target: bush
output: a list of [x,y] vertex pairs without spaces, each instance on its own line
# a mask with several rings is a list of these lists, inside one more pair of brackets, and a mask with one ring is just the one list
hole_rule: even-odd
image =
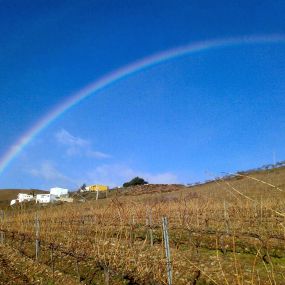
[[124,187],[128,187],[137,185],[141,185],[148,184],[148,182],[146,182],[143,178],[137,177],[134,178],[128,182],[124,183],[123,186]]

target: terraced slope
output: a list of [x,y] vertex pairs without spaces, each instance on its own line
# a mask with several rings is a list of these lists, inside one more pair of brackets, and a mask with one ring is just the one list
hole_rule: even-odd
[[[146,185],[113,192],[107,199],[93,200],[77,203],[34,208],[24,208],[7,212],[0,229],[4,235],[4,244],[32,262],[31,269],[34,264],[47,268],[47,272],[59,272],[64,277],[79,281],[83,284],[167,284],[167,272],[162,223],[162,218],[167,217],[173,284],[208,285],[218,284],[257,285],[285,284],[285,187],[285,168],[243,174],[227,179],[221,179],[201,185],[190,187],[175,185]],[[24,266],[19,263],[14,267],[10,258],[11,254],[1,253],[6,249],[0,246],[0,253],[5,260],[3,264],[12,270],[2,273],[3,279],[11,272],[13,278],[28,278],[30,282],[35,282],[34,277],[28,276]],[[40,243],[40,253],[37,264],[35,262],[35,242],[37,238]],[[35,211],[40,224],[38,236],[35,229]]]

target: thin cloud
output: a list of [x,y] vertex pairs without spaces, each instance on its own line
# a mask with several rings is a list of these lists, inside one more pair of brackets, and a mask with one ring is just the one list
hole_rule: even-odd
[[57,183],[70,184],[77,184],[76,181],[60,172],[53,164],[53,163],[49,161],[44,161],[39,167],[29,170],[28,171],[29,174],[35,177],[37,177],[43,179],[48,182],[59,184]]
[[101,159],[108,158],[109,158],[112,156],[103,152],[90,150],[87,150],[86,153],[85,153],[87,157],[93,157]]
[[95,150],[93,149],[90,141],[73,135],[66,130],[62,129],[54,135],[57,141],[60,145],[62,145],[66,146],[66,154],[69,156],[83,156],[91,158],[104,159],[109,158],[112,156],[108,154],[101,151]]
[[64,129],[62,129],[62,130],[56,133],[55,136],[58,142],[64,145],[70,146],[73,147],[85,147],[90,145],[89,141],[81,138],[80,137],[76,137],[70,134],[69,132]]

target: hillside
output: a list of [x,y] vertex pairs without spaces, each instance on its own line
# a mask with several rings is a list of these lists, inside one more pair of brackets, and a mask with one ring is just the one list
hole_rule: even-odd
[[[188,186],[177,184],[151,184],[141,185],[124,188],[119,188],[111,190],[109,197],[120,196],[127,196],[131,199],[133,195],[137,199],[139,198],[135,196],[140,196],[145,197],[142,199],[151,200],[155,197],[161,197],[161,199],[166,200],[172,198],[178,198],[183,194],[195,197],[199,194],[213,196],[218,199],[225,199],[229,198],[232,199],[240,191],[249,198],[255,199],[256,198],[260,199],[260,197],[267,198],[275,196],[285,191],[285,166],[269,169],[264,169],[244,171],[231,176],[226,176],[222,178],[218,178],[204,182],[198,182]],[[278,191],[271,192],[275,189]]]
[[32,192],[36,194],[41,194],[48,193],[48,191],[41,190],[35,189],[0,189],[0,208],[4,208],[10,205],[10,201],[17,198],[18,193],[24,193],[28,194]]
[[[285,166],[272,169],[249,171],[191,186],[154,184],[124,188],[112,189],[107,198],[96,200],[96,193],[74,193],[75,203],[49,205],[44,207],[32,206],[37,208],[37,218],[35,219],[35,208],[9,208],[6,213],[9,218],[3,219],[0,231],[4,233],[5,247],[0,248],[4,262],[18,271],[19,284],[31,284],[40,272],[45,272],[42,284],[59,284],[54,282],[60,280],[55,274],[66,280],[66,284],[138,284],[145,285],[156,284],[160,285],[167,284],[168,270],[173,272],[173,284],[182,285],[187,284],[262,285],[285,284],[284,268],[285,260],[285,241],[284,230],[285,208]],[[37,257],[35,248],[37,236],[35,229],[35,220],[39,221],[40,241],[40,256]],[[167,262],[165,251],[165,235],[168,236],[172,262]],[[0,268],[0,282],[10,278],[11,271]],[[167,217],[167,223],[163,231],[163,222]],[[29,270],[27,270],[27,259],[29,263]]]

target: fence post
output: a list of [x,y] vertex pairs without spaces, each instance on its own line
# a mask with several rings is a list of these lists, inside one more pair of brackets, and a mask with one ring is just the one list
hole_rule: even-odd
[[4,244],[4,230],[3,232],[4,224],[4,210],[1,210],[1,225],[0,240],[1,244]]
[[54,283],[54,270],[55,272],[54,267],[54,245],[52,244],[50,244],[51,254],[51,260],[52,274],[52,279]]
[[260,204],[260,221],[262,224],[263,218],[263,199],[261,195]]
[[76,259],[76,271],[79,283],[81,280],[79,268],[79,261],[77,256]]
[[40,250],[40,242],[39,238],[40,228],[40,222],[37,214],[36,213],[35,224],[36,239],[35,244],[35,255],[36,261],[38,261]]
[[224,218],[226,229],[226,233],[229,234],[229,215],[228,215],[226,202],[224,199]]
[[153,246],[153,236],[152,221],[152,210],[150,209],[148,209],[148,216],[146,220],[147,220],[147,226],[149,227],[149,231],[148,229],[149,232],[150,240],[150,245]]
[[130,224],[130,241],[132,245],[134,244],[136,236],[135,233],[135,223],[136,223],[134,214],[132,214],[132,218]]
[[168,226],[168,222],[167,217],[163,217],[162,219],[163,225],[163,234],[165,250],[167,264],[167,269],[168,285],[172,285],[172,272],[171,261],[170,250],[169,241]]
[[104,266],[104,283],[105,285],[109,285],[110,276],[108,267],[106,266]]

